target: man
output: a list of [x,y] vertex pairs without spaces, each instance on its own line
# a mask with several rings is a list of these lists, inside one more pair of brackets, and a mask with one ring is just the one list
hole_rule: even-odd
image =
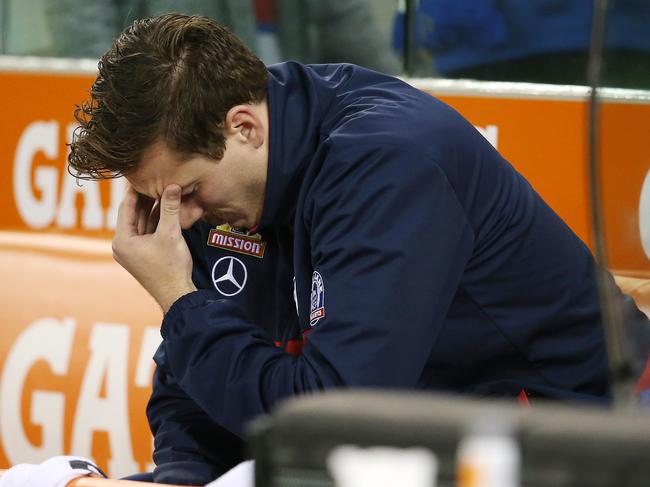
[[89,101],[76,112],[81,125],[71,146],[70,164],[73,171],[96,178],[124,175],[131,183],[119,213],[113,249],[116,258],[159,302],[165,314],[148,417],[155,436],[156,481],[200,483],[210,480],[241,459],[240,440],[246,421],[269,410],[282,398],[329,388],[372,387],[450,391],[477,395],[524,396],[607,403],[610,392],[592,256],[584,245],[521,177],[468,122],[446,105],[396,79],[351,65],[302,65],[292,62],[267,68],[228,31],[206,18],[167,15],[133,23],[102,58]]

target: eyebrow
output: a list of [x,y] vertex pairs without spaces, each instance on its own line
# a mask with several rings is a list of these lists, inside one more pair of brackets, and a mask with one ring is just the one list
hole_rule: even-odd
[[[185,186],[181,186],[182,191],[181,193],[181,197],[187,196],[193,192],[193,188],[196,183],[195,181],[192,181]],[[154,197],[142,191],[132,183],[130,183],[133,188],[139,194],[148,198],[155,200],[160,200],[162,196],[162,193],[158,195],[157,191]],[[164,192],[164,187],[163,190]]]

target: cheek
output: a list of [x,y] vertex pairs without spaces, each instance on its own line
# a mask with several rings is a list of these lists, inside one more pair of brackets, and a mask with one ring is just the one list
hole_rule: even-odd
[[221,191],[215,191],[217,190],[210,191],[207,188],[198,192],[195,200],[197,205],[201,206],[205,212],[209,212],[218,210],[222,208],[227,205],[227,199]]

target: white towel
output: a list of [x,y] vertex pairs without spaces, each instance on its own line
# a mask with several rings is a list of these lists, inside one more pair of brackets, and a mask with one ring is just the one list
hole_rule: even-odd
[[72,480],[78,477],[96,474],[105,477],[102,471],[91,461],[85,458],[72,456],[57,456],[49,459],[38,465],[30,464],[19,464],[12,467],[4,474],[0,478],[0,487],[64,487]]

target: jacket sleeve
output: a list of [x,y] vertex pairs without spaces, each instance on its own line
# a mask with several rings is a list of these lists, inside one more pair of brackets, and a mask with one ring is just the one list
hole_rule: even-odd
[[155,482],[183,485],[203,485],[215,479],[243,460],[243,443],[241,439],[217,425],[180,389],[171,376],[165,372],[164,352],[161,346],[155,356],[157,367],[154,375],[152,396],[147,407],[147,415],[154,438],[154,452],[153,456],[156,467],[153,473]]
[[[412,388],[416,386],[433,347],[472,250],[474,237],[455,192],[442,169],[434,162],[419,161],[423,156],[407,149],[356,149],[330,154],[337,162],[322,170],[313,182],[313,195],[305,204],[303,222],[310,239],[312,268],[322,276],[325,316],[311,327],[308,341],[301,356],[293,357],[276,348],[259,328],[248,322],[235,303],[220,299],[213,291],[201,290],[182,297],[172,307],[164,319],[162,333],[170,370],[181,388],[217,423],[240,435],[245,421],[265,412],[280,399],[325,388],[349,386],[359,387]],[[307,297],[299,302],[309,302],[309,289],[299,289],[298,294],[307,293]]]

